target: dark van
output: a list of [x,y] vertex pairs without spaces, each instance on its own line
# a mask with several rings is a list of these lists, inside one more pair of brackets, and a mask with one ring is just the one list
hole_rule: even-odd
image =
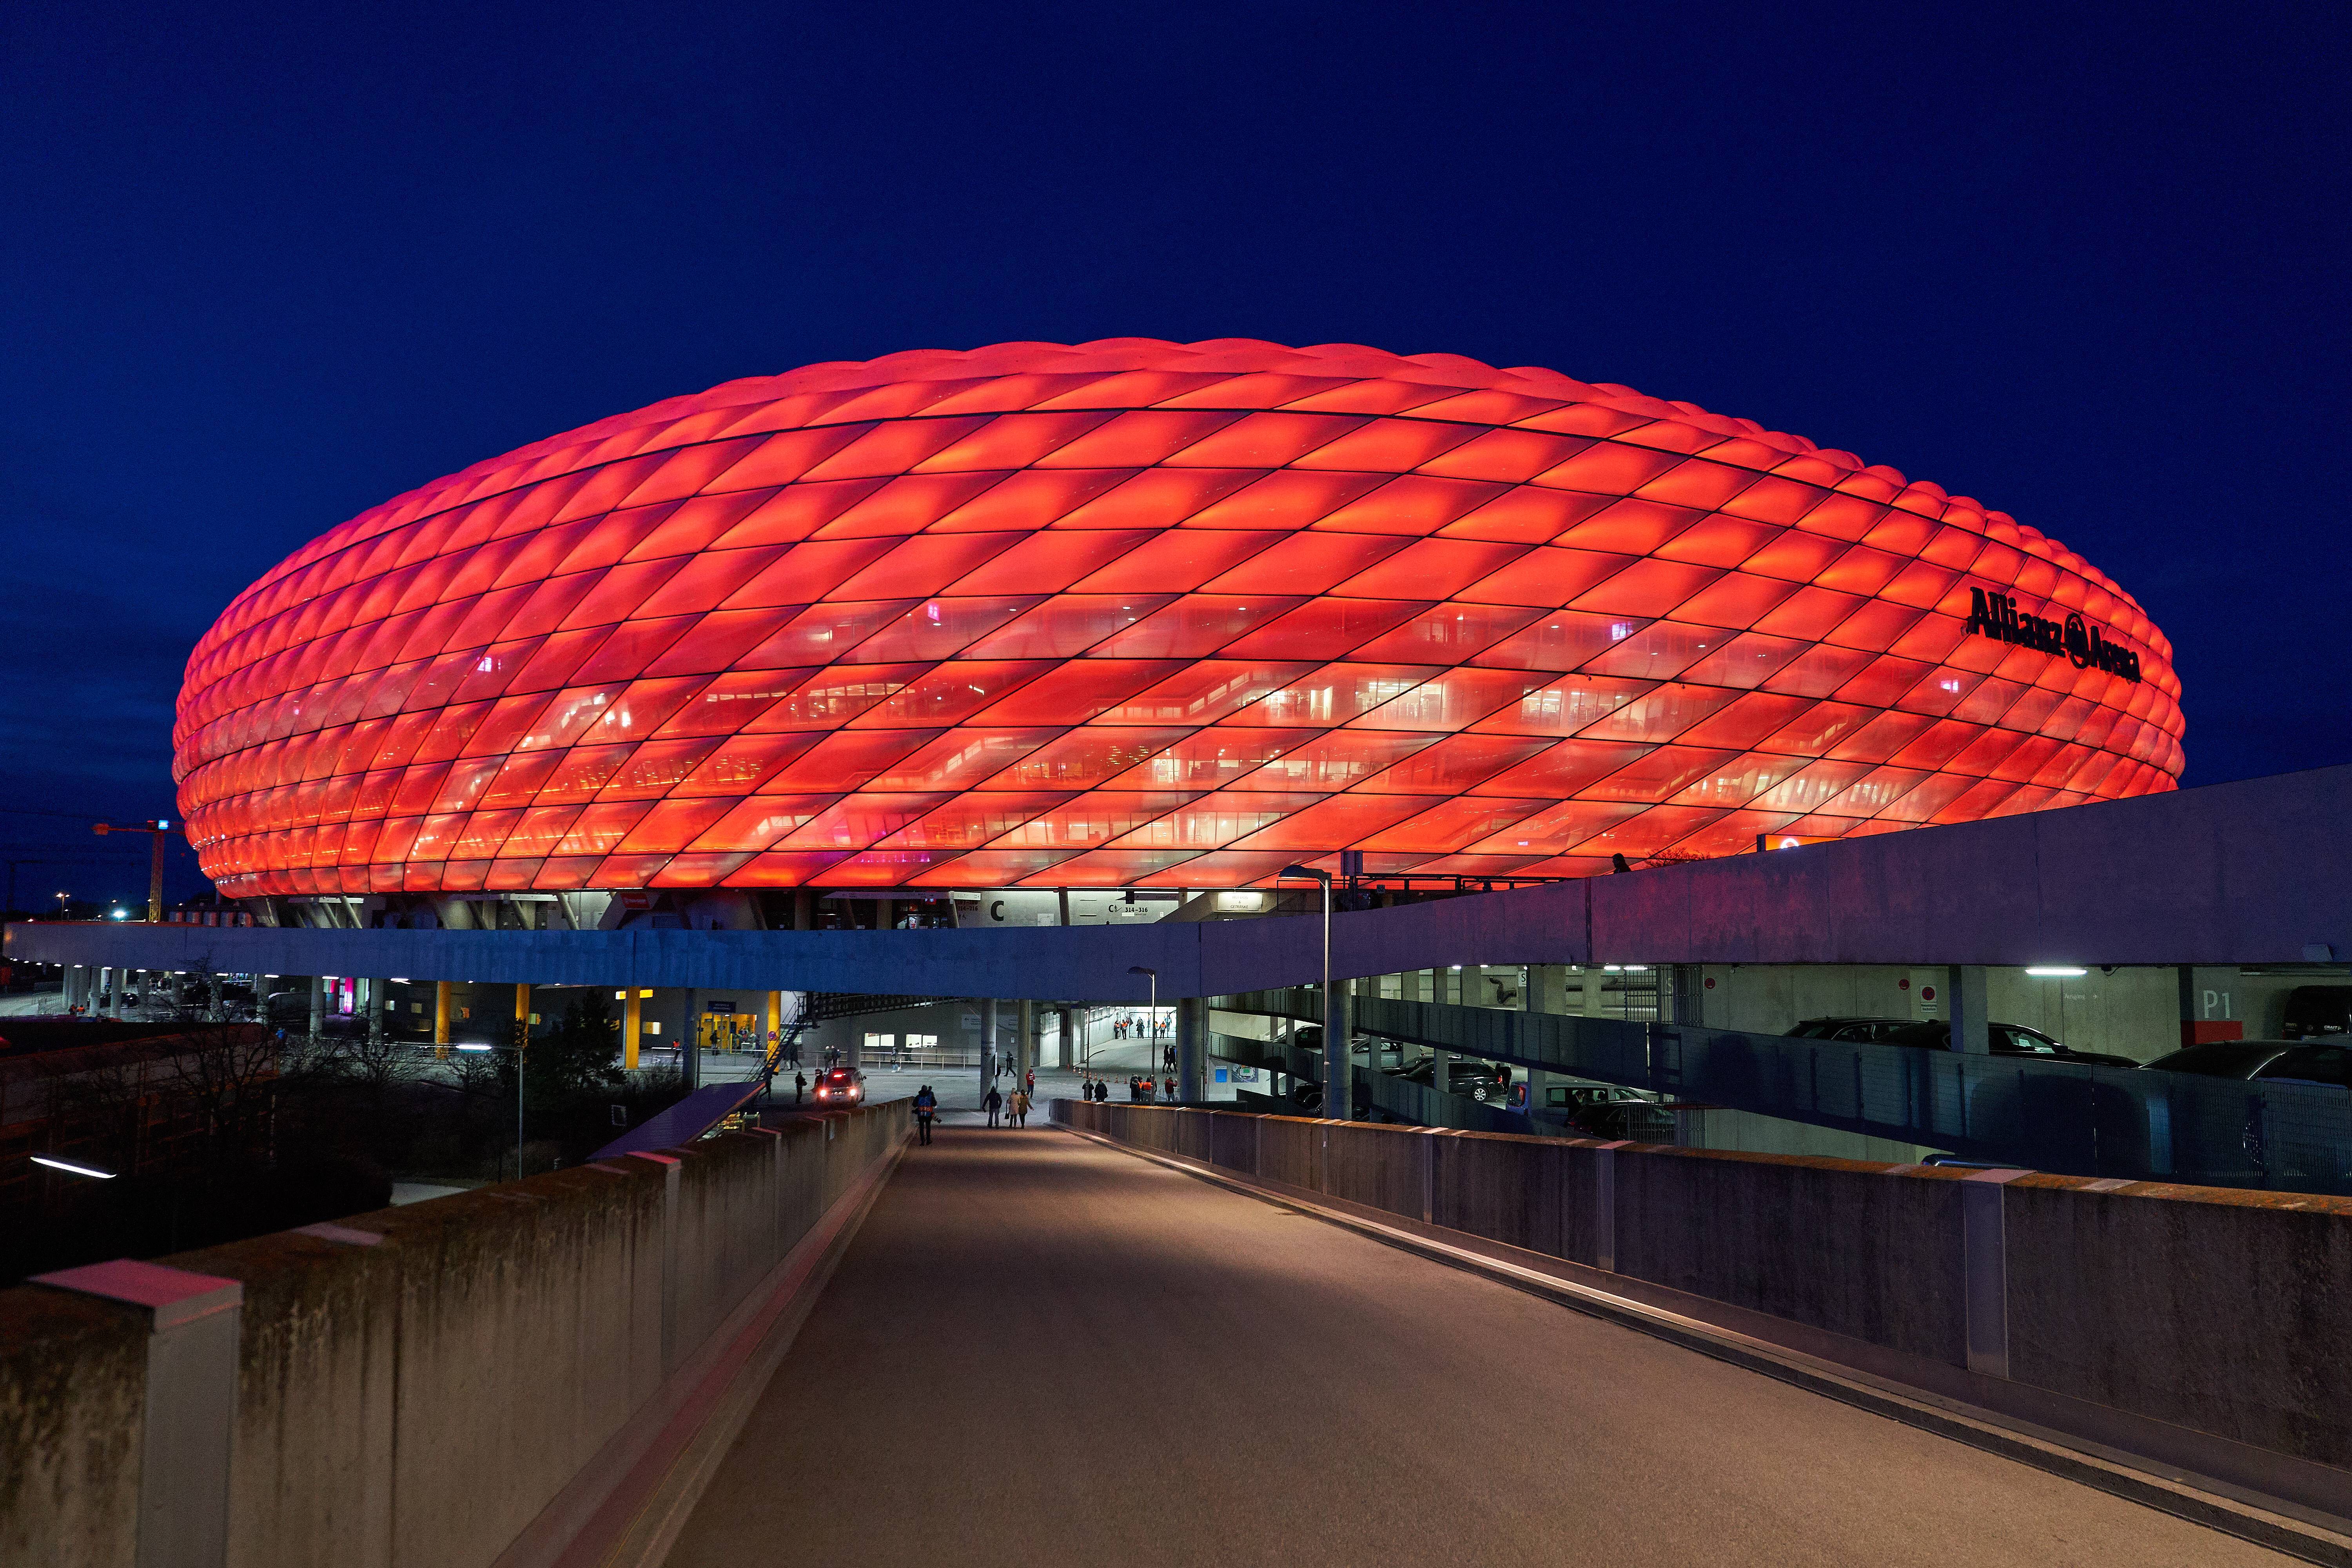
[[2310,985],[2295,987],[2286,998],[2281,1036],[2288,1039],[2304,1039],[2323,1036],[2352,1033],[2352,985]]

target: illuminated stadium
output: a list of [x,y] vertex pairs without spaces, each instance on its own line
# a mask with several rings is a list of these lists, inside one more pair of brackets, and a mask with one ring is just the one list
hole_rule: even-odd
[[1229,889],[1360,849],[1371,877],[1546,879],[1993,816],[2173,789],[2182,766],[2179,691],[2166,640],[2126,592],[2056,541],[1969,498],[1753,423],[1546,371],[1340,345],[1115,341],[902,353],[735,382],[551,437],[401,496],[321,534],[235,599],[191,655],[174,730],[181,807],[205,872],[231,897],[699,889]]

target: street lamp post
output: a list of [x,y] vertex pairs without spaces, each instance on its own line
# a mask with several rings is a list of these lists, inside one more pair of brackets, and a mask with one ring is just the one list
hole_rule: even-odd
[[1327,1119],[1349,1120],[1351,1093],[1349,1021],[1334,990],[1331,960],[1331,926],[1333,878],[1331,872],[1293,864],[1278,873],[1281,879],[1310,879],[1319,883],[1322,901],[1322,999],[1325,1096],[1323,1110]]
[[1156,1077],[1158,1068],[1157,1006],[1156,997],[1157,977],[1156,969],[1148,966],[1138,965],[1130,967],[1129,973],[1149,977],[1150,985],[1149,1020],[1146,1032],[1148,1044],[1146,1058],[1147,1066]]

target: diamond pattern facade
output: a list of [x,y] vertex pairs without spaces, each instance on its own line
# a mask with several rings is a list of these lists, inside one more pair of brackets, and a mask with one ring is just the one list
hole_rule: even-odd
[[[320,536],[237,597],[191,655],[174,730],[181,809],[205,870],[227,894],[674,887],[1238,886],[1355,847],[1379,873],[1577,876],[1631,860],[1738,853],[1763,834],[1824,839],[2172,789],[2183,731],[2168,645],[2131,596],[2060,543],[1969,499],[1751,423],[1544,371],[1353,347],[1119,341],[913,353],[731,383],[551,438],[404,495]],[[1969,621],[1990,603],[2061,627],[2073,616],[2137,659],[2127,673]]]

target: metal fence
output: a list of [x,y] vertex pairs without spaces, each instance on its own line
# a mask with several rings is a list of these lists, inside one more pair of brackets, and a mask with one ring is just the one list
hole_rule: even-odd
[[[1448,1050],[1653,1091],[1671,1099],[1730,1108],[1944,1150],[1960,1156],[2063,1173],[2334,1194],[2352,1194],[2352,1089],[2290,1082],[2231,1080],[2187,1074],[1703,1028],[1358,996],[1350,999],[1357,1029]],[[1294,988],[1216,998],[1218,1008],[1320,1021],[1320,990]]]

